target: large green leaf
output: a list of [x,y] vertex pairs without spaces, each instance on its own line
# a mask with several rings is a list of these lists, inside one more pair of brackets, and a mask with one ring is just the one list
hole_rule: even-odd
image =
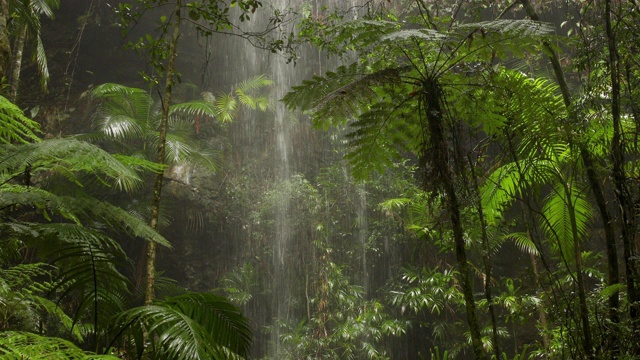
[[139,355],[144,351],[153,353],[154,357],[173,360],[184,359],[226,359],[247,355],[251,342],[251,334],[247,319],[240,314],[239,310],[226,299],[209,293],[190,293],[158,301],[152,305],[131,309],[119,315],[117,322],[123,329],[124,333],[134,339],[141,339],[143,334],[147,334],[151,344],[143,349],[139,348],[144,344],[136,343]]

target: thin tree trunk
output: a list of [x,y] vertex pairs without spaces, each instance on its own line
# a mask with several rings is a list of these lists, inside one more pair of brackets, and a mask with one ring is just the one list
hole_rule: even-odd
[[[427,123],[429,146],[424,143],[423,158],[431,157],[437,183],[444,191],[446,205],[453,233],[455,252],[460,279],[460,283],[465,303],[467,319],[470,331],[474,356],[476,360],[485,359],[479,324],[477,318],[469,267],[466,253],[464,235],[461,220],[461,213],[453,176],[449,163],[448,145],[445,139],[443,127],[445,120],[441,104],[443,94],[440,85],[434,81],[425,85],[423,93]],[[429,147],[430,152],[426,154]]]
[[[597,205],[604,227],[608,266],[608,279],[611,286],[619,283],[618,261],[615,240],[615,235],[611,217],[606,205],[603,189],[594,167],[592,154],[584,145],[579,144],[581,158],[586,171],[586,176]],[[556,79],[560,88],[565,106],[569,109],[572,103],[570,91],[561,65],[556,52],[549,42],[543,40],[542,44],[552,65]],[[619,301],[619,297],[618,293],[614,293],[608,298],[609,308],[609,318],[616,325],[619,321],[618,315]],[[535,21],[540,21],[539,17],[532,6],[529,0],[519,0],[526,12],[528,17]],[[617,330],[612,329],[607,335],[611,341],[616,342],[617,336]]]
[[8,0],[0,0],[0,76],[5,75],[8,70],[10,66],[11,56],[11,49],[7,26],[7,21],[10,15],[9,14]]
[[[640,293],[636,283],[638,275],[634,259],[637,255],[634,243],[636,220],[634,205],[631,199],[631,195],[626,183],[627,179],[624,170],[624,161],[625,161],[623,140],[621,134],[620,85],[619,64],[617,46],[611,23],[611,0],[606,0],[604,17],[605,23],[605,31],[607,38],[607,45],[609,56],[608,62],[611,80],[611,111],[613,130],[611,145],[612,169],[612,174],[615,186],[615,194],[619,204],[622,222],[622,236],[627,282],[627,290],[629,306],[629,312],[635,336],[640,332]],[[637,338],[634,347],[638,349]]]
[[492,327],[492,337],[494,353],[496,359],[500,359],[501,355],[501,350],[499,344],[498,332],[495,311],[495,307],[493,302],[491,278],[492,277],[491,252],[487,231],[487,226],[484,215],[482,203],[479,192],[479,188],[477,179],[472,161],[469,158],[469,162],[474,188],[475,196],[478,200],[476,205],[481,229],[481,235],[483,250],[483,255],[482,255],[485,274],[484,285],[485,297],[487,301]]
[[579,236],[575,214],[575,210],[572,199],[571,191],[568,186],[568,182],[563,182],[564,190],[566,198],[567,212],[569,215],[573,241],[575,267],[576,269],[576,278],[578,290],[578,296],[583,337],[583,348],[585,352],[586,358],[593,358],[594,352],[593,339],[589,322],[589,314],[586,299],[586,287],[584,277],[584,273],[582,261],[582,255]]
[[[549,354],[549,345],[548,326],[547,315],[545,309],[541,306],[537,306],[539,316],[540,326],[542,330],[542,343],[546,354]],[[536,257],[534,254],[530,254],[530,258],[532,266],[533,272],[534,280],[536,284],[536,289],[542,289],[542,285],[540,280],[540,276]],[[528,231],[530,239],[532,235],[530,231]]]
[[[172,88],[174,83],[175,61],[177,53],[177,46],[180,35],[181,15],[182,0],[176,0],[176,5],[174,13],[173,33],[170,45],[166,70],[166,81],[164,95],[162,102],[162,114],[159,132],[157,156],[157,163],[165,164],[165,150],[168,122],[168,117],[172,94]],[[155,266],[157,249],[155,242],[149,242],[147,250],[146,282],[145,297],[145,304],[151,304],[155,297]],[[150,214],[150,226],[157,231],[158,228],[160,201],[164,178],[164,172],[162,171],[156,175]]]
[[17,98],[19,82],[20,81],[21,67],[23,55],[24,46],[27,33],[27,27],[26,23],[21,25],[20,33],[18,36],[14,45],[12,63],[10,73],[11,73],[10,82],[10,95],[9,97],[10,101],[15,102]]

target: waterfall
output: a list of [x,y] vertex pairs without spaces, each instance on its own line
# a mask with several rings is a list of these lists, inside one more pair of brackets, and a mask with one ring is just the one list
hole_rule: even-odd
[[[331,152],[319,138],[326,135],[311,128],[311,123],[299,114],[294,114],[279,101],[294,87],[304,80],[336,68],[340,64],[337,59],[331,60],[318,49],[308,46],[299,50],[295,65],[287,62],[284,56],[256,48],[250,43],[234,37],[215,37],[207,48],[211,53],[211,61],[202,77],[207,79],[204,85],[222,90],[257,75],[265,75],[274,81],[268,92],[274,104],[267,114],[256,111],[246,112],[232,127],[230,134],[232,145],[237,153],[234,157],[237,168],[264,182],[264,191],[274,195],[270,197],[273,212],[268,219],[270,226],[262,218],[260,224],[243,222],[234,233],[221,230],[212,241],[219,241],[218,236],[240,248],[247,247],[229,257],[247,259],[246,253],[251,253],[249,260],[263,264],[256,276],[263,279],[265,288],[259,298],[243,310],[255,324],[254,333],[255,337],[254,356],[277,359],[282,349],[281,338],[281,325],[297,325],[303,319],[308,321],[313,309],[309,301],[309,289],[317,279],[314,262],[316,237],[310,230],[300,229],[299,220],[303,211],[292,192],[319,167],[320,158],[310,158],[315,153]],[[367,209],[369,205],[365,185],[354,187],[352,178],[342,166],[345,196],[352,201],[350,208],[345,210],[350,216],[344,221],[352,221],[353,242],[360,249],[353,260],[353,271],[366,294],[369,290],[367,244],[369,235]],[[249,21],[239,24],[249,31],[259,31],[269,20],[263,17],[270,8],[299,11],[302,6],[307,6],[313,14],[318,14],[324,6],[352,9],[354,20],[358,16],[355,6],[360,0],[315,0],[310,2],[299,0],[272,0]],[[265,227],[268,231],[259,244],[251,238],[256,227]],[[269,264],[256,248],[260,246],[271,251]],[[264,193],[254,193],[250,201],[260,201]],[[282,29],[286,34],[293,29]],[[309,228],[314,224],[304,224]],[[269,329],[265,335],[265,327]]]

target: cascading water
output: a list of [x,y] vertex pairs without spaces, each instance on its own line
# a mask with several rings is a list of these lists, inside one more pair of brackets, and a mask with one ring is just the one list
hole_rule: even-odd
[[[225,266],[230,270],[252,263],[264,286],[254,301],[245,306],[245,313],[255,324],[254,356],[278,359],[283,351],[281,337],[286,326],[294,326],[304,320],[308,323],[317,305],[311,302],[313,288],[320,280],[320,261],[335,261],[349,258],[352,280],[361,286],[366,297],[370,287],[368,272],[369,207],[366,185],[355,186],[336,150],[331,149],[332,140],[325,134],[312,128],[305,119],[298,120],[280,101],[291,88],[314,76],[338,67],[339,61],[327,59],[326,55],[311,46],[299,50],[295,66],[283,57],[256,48],[246,41],[240,41],[236,38],[216,38],[209,49],[220,49],[211,53],[211,63],[206,70],[209,81],[203,85],[223,89],[262,73],[274,81],[268,94],[274,101],[271,111],[264,113],[254,111],[246,112],[230,130],[231,145],[236,153],[234,165],[250,179],[261,182],[260,189],[249,197],[253,204],[269,209],[269,214],[251,215],[247,214],[235,215],[243,218],[232,234],[227,230],[216,231],[212,241],[219,242],[219,236],[241,249],[227,257],[237,259],[238,263]],[[300,194],[306,192],[305,181],[318,175],[319,168],[337,160],[341,175],[334,181],[343,182],[341,190],[345,217],[341,219],[343,230],[339,231],[336,224],[323,224],[325,233],[317,232],[311,204]],[[353,19],[357,18],[357,0],[346,2],[338,0],[299,1],[271,0],[267,7],[301,12],[303,7],[315,17],[323,7],[346,9],[353,9]],[[251,21],[240,24],[250,31],[260,30],[268,21],[259,11]],[[329,242],[342,239],[356,250],[336,254]],[[316,242],[323,238],[327,248],[317,249]],[[256,212],[255,207],[245,207],[247,212]],[[328,210],[334,205],[323,204]]]

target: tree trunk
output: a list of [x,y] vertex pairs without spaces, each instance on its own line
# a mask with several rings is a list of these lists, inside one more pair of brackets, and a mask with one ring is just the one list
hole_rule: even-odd
[[[168,122],[169,109],[171,104],[172,88],[174,83],[175,61],[177,53],[177,44],[180,36],[181,14],[182,0],[176,0],[176,5],[174,15],[173,32],[169,48],[168,61],[166,69],[166,79],[164,97],[162,100],[162,114],[159,132],[157,155],[157,163],[165,164],[165,150]],[[149,242],[147,250],[146,282],[145,297],[145,304],[150,305],[155,297],[155,266],[157,249],[155,242]],[[160,201],[164,178],[164,172],[160,171],[156,176],[154,185],[152,202],[150,212],[150,226],[156,230],[158,229]]]
[[[579,144],[581,158],[585,168],[586,176],[597,205],[604,227],[608,266],[608,275],[609,285],[614,285],[619,283],[618,261],[615,240],[615,235],[611,217],[607,208],[603,189],[594,167],[592,154],[584,145]],[[542,44],[553,67],[554,73],[562,94],[564,103],[569,111],[572,103],[571,96],[562,67],[559,61],[556,51],[547,41],[543,41]],[[619,296],[616,292],[610,296],[608,300],[609,306],[609,318],[616,325],[619,321],[618,316]],[[532,6],[529,0],[519,0],[526,12],[528,17],[535,21],[540,21],[539,17]],[[612,330],[607,335],[611,341],[616,342],[617,336],[616,330]]]
[[0,0],[0,76],[5,75],[8,70],[10,66],[11,54],[11,49],[8,32],[7,25],[7,21],[9,17],[9,13],[8,0]]
[[611,0],[606,0],[604,17],[608,51],[609,55],[608,63],[611,81],[611,111],[613,130],[611,145],[612,172],[615,188],[615,194],[618,201],[622,223],[622,235],[627,283],[627,290],[629,306],[629,312],[636,340],[632,342],[638,350],[637,335],[640,331],[640,296],[636,282],[638,278],[638,274],[634,259],[637,255],[634,243],[636,220],[635,210],[631,195],[626,183],[627,179],[624,169],[625,156],[623,140],[621,135],[620,86],[619,66],[617,45],[611,22]]
[[[424,85],[424,100],[428,134],[423,141],[423,163],[428,155],[431,159],[437,184],[443,190],[447,209],[453,233],[455,252],[462,291],[465,302],[467,320],[470,330],[473,352],[476,360],[485,359],[479,324],[477,318],[469,267],[466,253],[464,235],[461,220],[461,214],[452,171],[449,164],[448,144],[444,136],[444,128],[445,117],[442,110],[441,102],[444,95],[438,82],[434,81]],[[425,142],[429,140],[429,147]]]
[[569,181],[563,181],[564,190],[566,198],[567,212],[569,215],[573,241],[575,267],[576,269],[576,277],[578,292],[578,297],[583,337],[582,343],[586,358],[594,358],[594,352],[593,340],[589,320],[589,313],[586,298],[586,287],[585,283],[581,249],[578,229],[575,214],[571,192],[568,185]]
[[23,55],[24,46],[27,33],[27,24],[25,23],[21,25],[20,32],[18,36],[14,45],[12,63],[10,73],[11,73],[10,80],[10,91],[9,100],[15,103],[17,98],[19,82],[20,80],[21,66]]
[[477,199],[477,204],[476,204],[481,231],[482,249],[483,254],[482,255],[485,274],[484,283],[484,287],[485,297],[487,301],[492,327],[492,337],[494,353],[496,359],[500,359],[501,355],[501,350],[499,344],[498,332],[495,311],[495,307],[493,302],[491,278],[492,274],[491,258],[490,257],[491,252],[487,230],[487,226],[485,218],[476,175],[472,161],[469,158],[469,162],[474,188],[475,196]]

